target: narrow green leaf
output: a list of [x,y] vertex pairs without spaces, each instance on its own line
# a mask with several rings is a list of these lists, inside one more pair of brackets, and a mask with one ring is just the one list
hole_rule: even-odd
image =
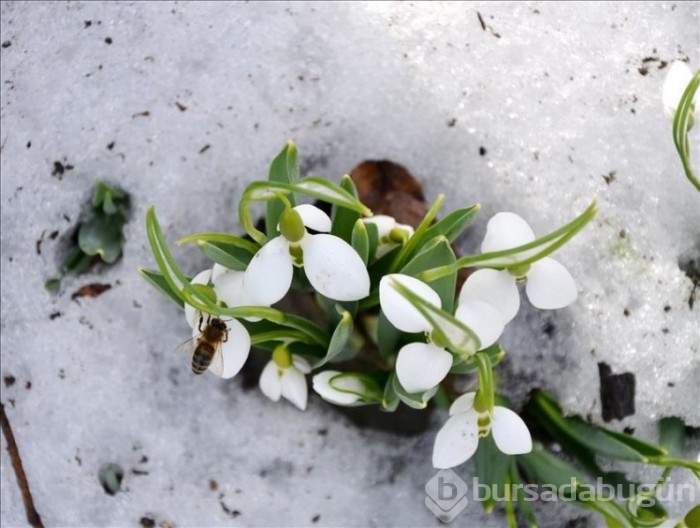
[[538,524],[532,505],[531,500],[525,496],[525,491],[523,481],[518,471],[515,457],[511,457],[510,470],[509,469],[511,483],[516,486],[517,494],[517,502],[518,508],[530,528],[538,528]]
[[431,224],[437,215],[445,199],[444,195],[439,195],[424,217],[419,224],[414,233],[396,255],[391,264],[389,273],[392,273],[402,269],[406,264],[415,254],[419,249],[423,247],[428,240],[425,235],[429,229]]
[[308,177],[299,181],[294,187],[294,192],[299,192],[330,203],[355,211],[364,216],[370,216],[372,213],[370,209],[360,202],[358,198],[340,186],[321,178],[312,177]]
[[209,258],[213,261],[229,269],[236,271],[245,271],[252,257],[252,255],[242,248],[232,245],[219,242],[212,242],[198,241],[198,248]]
[[[361,216],[357,211],[340,206],[334,204],[331,215],[332,221],[331,234],[339,237],[347,242],[351,241],[351,235],[356,227],[356,223]],[[341,180],[340,187],[356,198],[358,197],[357,190],[352,179],[348,175],[344,175]]]
[[534,262],[552,253],[571,239],[590,222],[597,212],[597,205],[594,200],[585,211],[575,219],[564,226],[532,242],[510,249],[459,258],[457,263],[460,268],[479,266],[499,269],[508,267],[523,266]]
[[352,334],[354,326],[351,313],[345,310],[340,306],[336,304],[336,310],[341,315],[341,319],[334,331],[331,337],[326,356],[312,366],[315,369],[327,363],[332,361],[343,353],[348,341]]
[[688,134],[693,119],[694,107],[694,97],[700,83],[700,70],[692,78],[680,100],[674,117],[673,126],[673,139],[679,155],[687,178],[696,189],[700,192],[700,180],[694,175],[690,161],[690,150]]
[[502,453],[497,447],[491,434],[487,436],[479,439],[478,447],[475,456],[476,474],[479,484],[484,484],[490,487],[496,493],[491,493],[486,500],[482,501],[482,506],[485,512],[489,513],[493,510],[497,503],[493,495],[504,497],[505,484],[510,464],[510,457]]
[[685,425],[683,421],[676,417],[668,417],[660,420],[659,425],[660,438],[659,439],[659,444],[668,451],[669,455],[676,457],[684,457],[685,436]]
[[184,301],[175,293],[161,273],[159,271],[142,268],[139,268],[139,273],[158,290],[167,297],[176,303],[180,308],[184,308]]
[[[288,141],[286,145],[274,159],[271,164],[269,172],[269,181],[289,184],[293,184],[299,179],[299,170],[298,155],[296,147],[293,142]],[[284,204],[277,200],[270,200],[267,204],[265,220],[266,222],[266,232],[269,239],[277,235],[277,226],[280,215],[284,209]],[[289,196],[288,199],[292,207],[295,205],[293,196]]]
[[394,412],[398,407],[401,401],[399,397],[394,388],[395,371],[392,371],[389,377],[386,381],[381,405],[382,410],[386,412]]
[[351,235],[351,244],[363,261],[366,267],[369,260],[369,238],[365,224],[360,218],[356,222]]
[[188,243],[211,242],[216,242],[234,246],[243,250],[250,254],[252,257],[260,249],[259,245],[242,237],[225,233],[220,233],[206,232],[204,233],[198,233],[186,236],[181,238],[176,241],[176,244],[180,245]]
[[430,240],[438,236],[444,236],[451,245],[464,231],[468,226],[481,208],[480,204],[476,204],[469,207],[456,210],[450,213],[442,219],[438,221],[432,226],[425,231],[425,240]]
[[397,354],[399,350],[399,344],[402,333],[390,323],[382,311],[380,312],[377,324],[377,345],[380,355],[383,359],[387,359]]
[[[559,439],[561,434],[567,435],[570,439],[594,452],[611,458],[639,462],[646,462],[647,452],[639,450],[637,446],[641,446],[646,450],[649,444],[634,439],[628,435],[621,434],[588,424],[579,417],[564,417],[562,410],[553,398],[543,391],[537,391],[527,406],[533,405],[538,408],[527,411],[534,415],[546,416],[553,428],[555,438]],[[659,451],[651,451],[657,454]]]
[[604,429],[606,434],[640,453],[642,456],[650,458],[653,457],[662,457],[668,454],[664,448],[650,443],[624,433],[620,433],[609,429]]

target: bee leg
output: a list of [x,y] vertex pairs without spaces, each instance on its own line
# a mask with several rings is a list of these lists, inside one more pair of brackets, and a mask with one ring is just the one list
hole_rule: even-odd
[[200,314],[199,322],[198,327],[198,329],[201,333],[202,332],[202,328],[201,328],[203,321],[203,315]]
[[224,333],[225,338],[224,336],[223,342],[227,342],[228,340],[229,334],[228,336],[228,331],[227,329]]

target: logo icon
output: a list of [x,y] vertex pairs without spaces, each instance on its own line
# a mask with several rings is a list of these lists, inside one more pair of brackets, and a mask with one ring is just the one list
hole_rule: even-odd
[[455,472],[450,469],[442,469],[426,484],[425,489],[427,496],[425,499],[426,506],[444,523],[449,523],[467,506],[468,502],[467,494],[468,490],[468,486]]

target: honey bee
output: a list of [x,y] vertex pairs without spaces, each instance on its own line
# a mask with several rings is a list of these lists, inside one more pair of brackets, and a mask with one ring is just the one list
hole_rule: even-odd
[[210,369],[216,375],[221,376],[224,370],[223,354],[221,352],[221,345],[228,340],[228,330],[224,321],[217,317],[208,317],[207,322],[203,330],[202,327],[204,320],[201,315],[198,328],[200,332],[198,335],[186,340],[175,349],[175,354],[191,354],[191,367],[194,374],[199,375]]

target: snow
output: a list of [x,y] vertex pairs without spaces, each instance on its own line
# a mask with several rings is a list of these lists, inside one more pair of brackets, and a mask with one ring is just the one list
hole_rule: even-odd
[[[169,240],[200,230],[240,231],[234,207],[244,185],[266,175],[269,162],[290,137],[298,144],[304,174],[338,178],[364,159],[389,159],[407,166],[423,183],[428,198],[446,193],[445,211],[480,201],[483,208],[460,249],[477,252],[489,218],[498,211],[515,211],[541,235],[560,226],[598,199],[597,219],[555,256],[577,279],[580,299],[567,310],[536,312],[525,302],[501,341],[510,355],[500,371],[502,387],[517,405],[535,385],[553,390],[566,410],[601,422],[597,362],[606,361],[615,373],[632,372],[636,375],[636,415],[608,424],[655,441],[655,422],[663,416],[681,416],[688,425],[700,427],[700,301],[690,310],[691,283],[678,262],[700,256],[700,198],[683,175],[660,100],[666,62],[686,58],[697,69],[699,36],[697,3],[196,3],[4,2],[2,6],[2,47],[1,220],[2,375],[17,378],[1,392],[39,512],[47,525],[135,525],[143,516],[174,525],[319,526],[436,526],[440,523],[424,505],[424,486],[437,472],[430,466],[433,438],[445,416],[434,415],[428,433],[408,438],[358,428],[315,396],[303,414],[285,402],[274,404],[256,390],[242,390],[240,382],[195,377],[169,352],[189,334],[181,313],[136,274],[138,266],[154,267],[143,228],[146,208],[154,203]],[[67,283],[57,298],[43,290],[44,281],[55,274],[63,245],[98,177],[131,191],[135,210],[126,231],[125,255],[118,263]],[[3,440],[1,457],[2,525],[21,526],[27,522]],[[106,495],[96,477],[101,466],[117,462],[125,471],[122,494]],[[502,515],[483,516],[473,501],[458,518],[471,525],[503,526]],[[72,301],[69,294],[83,284],[98,281],[114,285],[99,298]],[[194,247],[174,250],[184,269],[195,273],[207,264]],[[579,510],[545,507],[550,519],[588,515]],[[50,175],[56,160],[74,166],[60,178]],[[35,242],[58,229],[58,239],[44,238],[39,256]],[[467,463],[457,473],[470,478],[474,468]],[[698,456],[696,437],[688,456]]]

